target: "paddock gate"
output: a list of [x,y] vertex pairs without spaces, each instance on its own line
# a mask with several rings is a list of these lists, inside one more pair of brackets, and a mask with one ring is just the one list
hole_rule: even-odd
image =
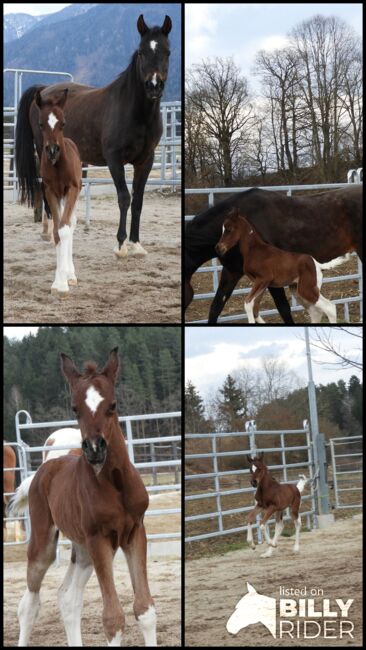
[[345,509],[362,508],[362,482],[363,436],[359,435],[358,436],[338,437],[333,438],[329,440],[331,455],[332,473],[335,507],[339,509]]
[[[163,125],[163,134],[156,150],[153,168],[147,181],[147,186],[159,188],[169,187],[174,191],[181,186],[181,137],[182,133],[181,114],[181,101],[172,101],[170,102],[161,102],[161,110]],[[56,75],[67,78],[73,82],[73,77],[70,73],[38,70],[18,69],[5,69],[4,74],[14,75],[14,101],[13,106],[5,106],[3,110],[4,114],[3,126],[4,170],[3,181],[5,199],[17,202],[17,181],[13,163],[15,158],[15,128],[17,116],[17,107],[22,94],[22,83],[24,75],[40,75],[40,83],[52,84],[60,79],[51,77]],[[104,192],[110,189],[114,192],[114,184],[107,167],[99,167],[89,166],[83,169],[88,172],[88,176],[82,179],[85,199],[86,225],[91,222],[91,206],[92,188],[106,186]],[[128,186],[132,187],[132,165],[126,165],[126,179]],[[93,170],[98,173],[99,177],[93,176]]]
[[[145,482],[149,494],[177,491],[181,493],[181,454],[180,411],[154,414],[127,416],[122,416],[118,418],[125,437],[130,459],[139,470]],[[30,414],[23,410],[16,413],[15,424],[17,441],[6,443],[14,448],[17,454],[18,462],[16,471],[20,476],[20,482],[36,471],[42,461],[42,451],[50,448],[44,446],[45,440],[52,431],[65,427],[78,427],[77,420],[33,423]],[[25,540],[16,542],[5,542],[6,545],[23,544],[29,542],[30,532],[30,522],[28,513],[25,517],[5,518],[4,522],[24,519],[26,534]],[[179,539],[182,533],[178,530],[174,532],[164,532],[147,535],[148,540],[160,540]],[[181,512],[180,508],[157,509],[147,511],[146,516],[166,516],[175,515]],[[25,440],[30,430],[41,432],[42,445],[30,446]],[[76,448],[69,445],[53,445],[52,450]]]
[[[350,297],[343,296],[332,301],[334,304],[343,306],[343,322],[350,322],[349,306],[355,302],[359,308],[359,319],[362,323],[362,264],[356,253],[352,253],[357,259],[357,273],[338,276],[330,276],[323,279],[323,285],[345,281],[358,283],[358,294]],[[334,189],[340,187],[346,187],[348,183],[362,183],[363,172],[361,168],[357,170],[350,170],[347,175],[347,183],[320,184],[306,185],[260,187],[260,189],[274,191],[285,191],[289,197],[295,191],[302,191]],[[213,258],[210,265],[200,267],[195,273],[212,274],[212,291],[205,293],[195,293],[193,300],[213,300],[219,284],[219,273],[223,269],[217,258]],[[207,195],[208,208],[215,204],[215,198],[220,199],[220,195],[235,194],[252,188],[246,187],[222,188],[211,188],[185,189],[185,195]],[[240,320],[248,320],[244,307],[241,313],[218,317],[218,323],[233,322]],[[292,293],[291,300],[291,309],[292,313],[304,311],[304,307],[297,302],[295,297]],[[249,288],[234,290],[232,296],[243,296],[251,292]],[[259,311],[262,317],[279,314],[276,309]],[[207,323],[207,320],[195,320],[186,322],[193,324]],[[195,215],[185,215],[185,222],[191,221]]]
[[[246,457],[257,449],[264,452],[265,458],[275,454],[278,461],[268,463],[269,470],[282,482],[297,484],[299,473],[314,479],[314,461],[310,433],[307,421],[304,421],[303,429],[273,431],[267,430],[257,431],[252,420],[246,424],[246,431],[231,433],[220,432],[199,434],[185,434],[186,445],[185,462],[185,509],[187,514],[185,518],[185,541],[190,542],[208,539],[246,531],[245,513],[253,509],[255,489],[249,485],[250,468]],[[314,525],[313,519],[316,512],[316,488],[315,481],[306,487],[302,497],[301,517],[309,529]],[[258,542],[262,541],[259,516],[255,525]],[[227,459],[234,459],[234,463],[230,469],[226,469],[221,465]],[[235,449],[222,451],[219,447],[225,447],[225,440]],[[199,470],[203,460],[208,471],[203,472]],[[284,520],[291,519],[287,510]],[[200,452],[190,452],[199,446]],[[207,507],[205,503],[210,503],[213,509]],[[276,522],[273,517],[268,523]],[[241,496],[235,502],[236,494]],[[234,470],[235,464],[241,467]],[[246,500],[246,505],[239,505]],[[236,504],[240,507],[229,507]],[[190,445],[187,441],[195,442]]]

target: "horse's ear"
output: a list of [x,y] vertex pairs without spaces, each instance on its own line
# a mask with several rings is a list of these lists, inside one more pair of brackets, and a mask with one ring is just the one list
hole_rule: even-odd
[[251,454],[247,456],[248,463],[250,464],[252,463],[254,459],[252,458]]
[[102,372],[104,374],[112,381],[115,382],[119,369],[119,365],[118,346],[111,351],[111,352],[107,363]]
[[147,32],[149,28],[148,27],[145,22],[142,14],[141,14],[138,19],[137,24],[137,29],[141,36],[144,36]]
[[40,90],[35,91],[34,100],[37,105],[41,110],[42,106],[42,100]]
[[72,387],[75,381],[75,380],[79,378],[81,374],[70,357],[62,353],[60,354],[61,360],[61,367],[63,374],[65,378]]
[[172,23],[171,18],[167,15],[166,14],[165,19],[163,25],[161,29],[161,30],[164,35],[168,35],[170,32],[172,28]]
[[257,453],[256,457],[258,460],[262,460],[264,455],[264,452],[260,452],[258,453]]
[[67,99],[68,94],[68,90],[67,88],[63,90],[60,96],[55,105],[57,105],[62,111],[64,107]]

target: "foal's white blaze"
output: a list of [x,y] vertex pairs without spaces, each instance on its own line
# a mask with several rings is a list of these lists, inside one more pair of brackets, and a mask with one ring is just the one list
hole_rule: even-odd
[[95,386],[90,386],[87,391],[86,394],[86,398],[85,402],[88,407],[94,415],[100,403],[104,399],[100,394],[94,387]]
[[58,120],[54,114],[54,113],[51,112],[49,115],[48,119],[48,123],[51,129],[53,130],[58,121]]
[[253,464],[251,469],[253,473],[256,471],[256,468]]
[[153,52],[154,51],[155,53],[156,48],[158,43],[156,41],[152,40],[151,42],[150,40],[150,46]]
[[153,77],[152,78],[152,83],[155,87],[157,84],[157,73],[154,73]]

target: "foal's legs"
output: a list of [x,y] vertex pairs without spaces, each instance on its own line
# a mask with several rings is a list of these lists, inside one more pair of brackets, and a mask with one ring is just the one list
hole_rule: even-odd
[[248,323],[255,323],[255,318],[253,312],[253,308],[255,301],[257,301],[268,285],[265,281],[256,280],[254,285],[251,291],[246,297],[244,301],[244,305],[248,318]]
[[42,513],[38,512],[37,520],[32,520],[32,530],[30,542],[28,548],[27,585],[27,589],[20,602],[18,608],[18,616],[20,627],[19,646],[27,646],[30,638],[30,634],[40,609],[40,598],[39,593],[42,581],[49,567],[55,559],[58,533],[53,524],[47,502],[44,498],[44,503],[42,502]]
[[275,506],[269,506],[266,511],[262,520],[260,527],[265,537],[268,547],[267,551],[260,556],[263,557],[268,557],[272,556],[274,544],[271,539],[268,532],[267,526],[267,522],[275,511]]
[[156,631],[156,614],[153,600],[150,593],[147,577],[146,558],[147,551],[146,534],[144,524],[137,524],[130,543],[123,545],[123,550],[127,561],[134,593],[134,613],[144,638],[145,646],[157,646]]
[[123,610],[118,598],[113,577],[113,560],[115,552],[112,547],[111,539],[95,535],[87,539],[86,543],[87,549],[91,558],[96,572],[102,595],[103,603],[103,625],[109,646],[120,646],[125,625],[125,618]]
[[295,537],[294,552],[298,552],[299,550],[300,533],[301,527],[301,517],[297,510],[292,509],[291,516],[295,526]]
[[277,546],[277,542],[282,532],[284,526],[283,519],[283,512],[281,511],[277,511],[276,514],[276,520],[274,537],[272,541],[272,545],[275,547]]
[[93,571],[93,566],[90,557],[85,548],[73,543],[71,559],[67,572],[58,593],[58,601],[66,632],[68,645],[72,647],[78,646],[82,646],[81,627],[81,617],[83,601],[83,595],[85,587]]
[[248,514],[247,521],[248,528],[247,535],[247,541],[250,545],[253,550],[255,549],[255,545],[253,540],[252,525],[253,524],[255,520],[257,515],[261,512],[262,508],[256,503],[256,505],[254,509]]
[[209,311],[208,323],[212,324],[216,323],[218,318],[236,286],[243,274],[243,271],[232,271],[223,265],[219,285]]

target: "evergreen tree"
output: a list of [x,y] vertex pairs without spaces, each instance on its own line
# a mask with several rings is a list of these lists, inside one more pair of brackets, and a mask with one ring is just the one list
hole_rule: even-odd
[[205,427],[205,412],[204,403],[202,398],[192,382],[188,381],[185,388],[185,429],[186,433],[198,433],[204,431]]

